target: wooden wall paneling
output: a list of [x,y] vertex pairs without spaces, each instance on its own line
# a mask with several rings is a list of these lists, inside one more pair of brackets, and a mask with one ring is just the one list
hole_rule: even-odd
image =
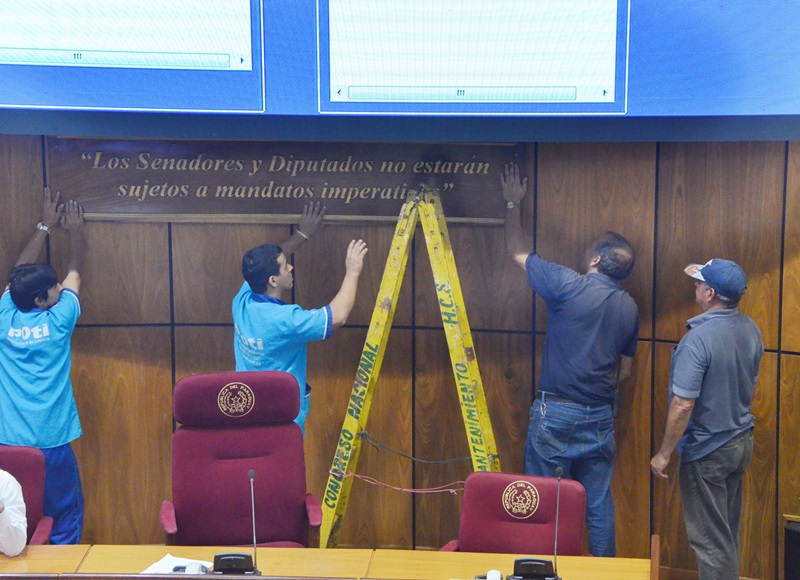
[[233,345],[233,326],[227,326],[177,325],[175,329],[175,380],[193,374],[235,370],[235,363]]
[[778,548],[779,570],[783,571],[783,515],[800,515],[800,447],[797,443],[797,435],[800,430],[800,356],[784,354],[781,359],[780,402],[778,441],[778,505],[777,512],[779,528],[778,535]]
[[[329,304],[340,288],[345,272],[345,259],[349,243],[353,240],[363,239],[368,249],[359,281],[358,292],[353,310],[346,324],[369,326],[391,246],[395,227],[395,223],[369,224],[345,224],[329,223],[315,235],[313,241],[303,245],[296,255],[295,281],[297,302],[306,308],[314,308]],[[394,326],[407,326],[411,324],[411,291],[412,277],[410,269],[413,260],[409,257],[395,311]]]
[[534,362],[532,336],[526,333],[510,333],[478,332],[474,334],[476,351],[480,353],[480,369],[490,417],[503,472],[524,473],[524,445],[527,435],[532,397],[532,369]]
[[[426,489],[461,481],[473,471],[467,438],[445,337],[442,330],[419,330],[416,341],[417,362],[415,390],[415,456],[441,464],[420,464],[416,466],[415,488]],[[479,364],[494,435],[503,471],[523,472],[523,448],[529,416],[531,386],[532,348],[530,335],[522,334],[476,332],[474,336],[476,351],[482,353]],[[437,549],[458,535],[461,497],[449,493],[419,494],[416,499],[416,524],[415,543],[417,547]],[[455,459],[466,459],[460,463],[444,463]]]
[[[8,275],[13,267],[19,254],[34,231],[35,224],[40,221],[43,197],[43,172],[41,138],[33,136],[16,136],[0,135],[0,190],[2,194],[4,212],[0,218],[0,276],[2,276],[2,286],[5,287]],[[45,262],[44,250],[38,261]]]
[[[364,441],[354,472],[394,487],[412,488],[412,469],[410,461],[397,454],[412,454],[412,333],[406,329],[393,329],[390,335],[365,430],[387,448],[377,448]],[[311,411],[307,420],[305,444],[308,486],[317,498],[324,502],[324,492],[348,403],[367,328],[344,328],[335,330],[331,340],[309,344],[309,383],[312,387]],[[353,484],[339,539],[341,547],[378,547],[407,548],[412,546],[412,499],[410,494],[367,483],[357,479]]]
[[217,224],[172,224],[175,319],[176,323],[232,324],[231,303],[244,281],[241,272],[242,259],[245,252],[259,245],[269,243],[279,245],[291,234],[288,226],[269,225]]
[[[82,313],[78,324],[164,324],[170,322],[170,312],[169,261],[166,224],[143,224],[89,221],[85,224],[86,254],[81,276],[81,295]],[[54,266],[61,276],[65,275],[69,252],[68,236],[64,235],[57,243],[51,242],[51,253]]]
[[776,486],[778,459],[778,356],[774,353],[767,353],[763,356],[759,377],[752,404],[752,412],[755,416],[754,448],[750,465],[745,476],[743,505],[740,536],[741,560],[740,576],[750,578],[776,578],[775,558],[777,521],[775,516],[777,507]]
[[[544,258],[585,273],[585,253],[592,240],[607,230],[617,231],[628,239],[636,251],[636,264],[631,275],[623,284],[636,301],[640,312],[640,338],[652,337],[652,272],[653,268],[656,144],[563,143],[559,144],[540,144],[538,148],[537,252]],[[537,331],[546,328],[546,310],[542,301],[537,301]]]
[[[415,489],[428,489],[463,481],[473,470],[464,424],[459,406],[457,389],[452,369],[445,335],[442,330],[417,330],[415,341],[416,358],[414,396],[414,456],[433,463],[419,463],[415,466],[414,485]],[[462,494],[434,493],[417,495],[415,499],[415,547],[438,549],[450,540],[457,538]]]
[[650,416],[652,401],[651,392],[651,343],[639,342],[631,376],[622,386],[618,417],[615,422],[615,439],[617,448],[612,486],[616,517],[616,537],[617,557],[648,558],[650,549],[650,534],[649,525],[651,502],[650,491],[651,425]]
[[702,263],[714,257],[732,259],[743,267],[748,276],[748,291],[741,303],[741,310],[753,317],[761,330],[767,348],[776,349],[778,340],[778,308],[785,145],[781,143],[667,143],[661,145],[658,212],[659,226],[657,245],[659,254],[657,278],[658,330],[659,339],[678,340],[683,333],[686,320],[696,314],[692,299],[693,285],[674,282],[688,263]]
[[781,349],[800,353],[800,294],[800,142],[791,142],[789,146],[789,154],[788,158],[785,227],[785,234],[783,296],[783,315],[781,333]]
[[[688,544],[678,481],[678,454],[674,453],[667,471],[669,477],[665,480],[651,476],[653,483],[653,505],[652,510],[653,532],[661,536],[661,549],[660,560],[663,567],[688,570],[697,570],[694,554]],[[669,402],[668,392],[672,351],[675,345],[667,343],[656,343],[655,348],[655,381],[653,389],[653,434],[651,454],[655,454],[660,447],[665,428]]]
[[159,523],[158,514],[161,501],[171,497],[171,361],[170,333],[168,328],[129,327],[125,328],[78,328],[74,334],[72,344],[73,359],[72,380],[84,434],[75,444],[85,497],[86,515],[83,543],[130,544],[163,543],[165,537]]
[[[507,331],[530,331],[532,322],[532,305],[531,292],[526,282],[525,274],[506,254],[503,226],[482,226],[458,224],[448,224],[448,230],[471,329],[487,329]],[[441,328],[442,321],[428,252],[421,227],[415,236],[416,260],[416,325]]]

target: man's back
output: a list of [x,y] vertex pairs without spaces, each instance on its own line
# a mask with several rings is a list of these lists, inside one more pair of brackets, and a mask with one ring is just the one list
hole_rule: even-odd
[[20,311],[14,304],[8,291],[4,292],[0,301],[0,380],[5,398],[0,425],[0,444],[27,445],[46,448],[65,444],[82,435],[70,379],[71,356],[70,351],[71,336],[80,313],[80,305],[77,295],[65,289],[56,305],[46,311],[36,308],[27,312]]
[[571,269],[545,261],[534,254],[528,258],[528,281],[537,293],[546,301],[548,308],[548,325],[539,388],[546,392],[554,392],[582,404],[594,405],[612,402],[620,354],[631,358],[635,354],[639,320],[637,308],[631,296],[614,279],[599,273],[581,275]]

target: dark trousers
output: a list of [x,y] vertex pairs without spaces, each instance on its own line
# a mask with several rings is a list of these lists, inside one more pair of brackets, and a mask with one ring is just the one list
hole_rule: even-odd
[[700,580],[718,579],[727,580],[739,578],[740,549],[739,530],[742,506],[743,476],[750,462],[753,448],[753,430],[748,430],[700,460],[680,464],[679,481],[686,526],[689,542],[696,555]]
[[50,540],[51,544],[76,544],[80,543],[82,533],[84,514],[84,500],[76,458],[69,443],[58,447],[42,449],[45,456],[45,489],[43,511],[44,515],[51,516],[54,520]]

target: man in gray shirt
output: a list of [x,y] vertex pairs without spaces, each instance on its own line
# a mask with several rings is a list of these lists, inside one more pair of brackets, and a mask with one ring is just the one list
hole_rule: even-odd
[[750,407],[764,349],[760,332],[752,319],[738,311],[738,304],[746,289],[746,275],[739,265],[729,260],[713,259],[704,265],[690,264],[684,271],[695,280],[695,300],[703,313],[687,321],[689,329],[673,352],[669,390],[670,402],[664,437],[659,451],[651,460],[652,474],[665,479],[671,454],[677,447],[680,455],[679,482],[688,538],[697,558],[700,580],[715,578],[726,579],[739,577],[739,528],[741,513],[743,476],[749,464],[753,448],[753,417]]

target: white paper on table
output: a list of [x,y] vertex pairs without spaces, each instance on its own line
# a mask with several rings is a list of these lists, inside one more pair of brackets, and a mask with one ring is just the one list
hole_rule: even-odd
[[210,568],[212,567],[212,562],[197,560],[186,558],[175,557],[170,554],[166,554],[162,559],[148,567],[148,568],[141,572],[141,574],[167,574],[172,573],[175,566],[185,566],[191,563],[196,562]]

